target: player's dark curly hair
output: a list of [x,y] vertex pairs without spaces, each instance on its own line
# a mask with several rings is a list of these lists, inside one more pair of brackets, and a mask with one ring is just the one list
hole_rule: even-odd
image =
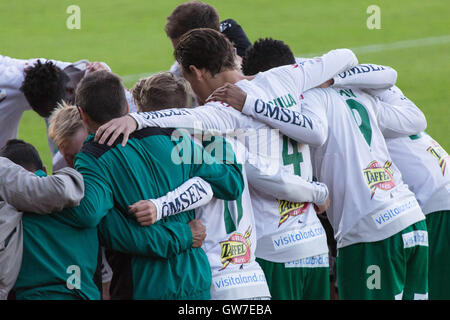
[[206,28],[200,28],[189,31],[182,36],[175,49],[174,54],[175,58],[186,72],[190,72],[189,66],[192,65],[199,69],[205,69],[210,72],[212,76],[225,70],[236,69],[237,67],[235,61],[234,47],[233,46],[226,36],[215,30]]
[[7,158],[13,162],[17,164],[30,171],[35,171],[43,169],[43,164],[38,152],[34,146],[22,140],[18,139],[12,139],[7,141],[5,145],[0,149],[0,156]]
[[253,45],[247,49],[243,58],[241,68],[245,76],[254,75],[260,72],[266,71],[273,68],[285,65],[295,64],[295,58],[290,48],[282,41],[271,38],[264,38],[266,39],[259,38]]
[[38,113],[41,117],[49,117],[52,111],[57,107],[57,103],[64,99],[65,95],[66,84],[69,80],[69,77],[51,61],[47,61],[44,63],[38,60],[35,65],[29,68],[25,69],[25,77],[21,87],[21,90],[24,94],[32,109]]

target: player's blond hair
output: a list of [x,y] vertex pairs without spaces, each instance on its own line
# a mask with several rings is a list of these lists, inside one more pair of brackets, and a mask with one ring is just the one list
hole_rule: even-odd
[[58,148],[60,148],[66,144],[71,137],[76,134],[78,130],[85,127],[77,107],[63,102],[62,104],[58,104],[58,106],[52,113],[49,119],[49,125],[48,134],[50,138],[54,141]]
[[141,79],[135,84],[131,90],[132,96],[139,112],[146,112],[155,111],[168,108],[173,108],[190,107],[192,103],[191,101],[193,96],[192,90],[188,82],[183,78],[175,77],[171,72],[161,72],[149,77]]

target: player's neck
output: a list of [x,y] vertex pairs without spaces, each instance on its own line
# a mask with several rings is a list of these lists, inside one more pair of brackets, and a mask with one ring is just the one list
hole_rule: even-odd
[[86,128],[87,128],[89,134],[95,134],[97,130],[101,125],[93,121],[89,121],[87,122],[85,121],[84,123]]
[[234,84],[242,80],[251,80],[255,77],[253,76],[246,76],[236,70],[227,70],[219,73],[214,76],[212,81],[213,87],[212,89],[214,90],[228,83]]

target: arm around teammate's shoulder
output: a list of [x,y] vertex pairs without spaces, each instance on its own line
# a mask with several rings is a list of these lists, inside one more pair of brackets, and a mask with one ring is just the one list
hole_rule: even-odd
[[[302,143],[314,146],[321,146],[326,141],[328,134],[328,123],[324,106],[324,101],[322,95],[312,95],[303,101],[301,107],[283,108],[248,95],[242,112],[258,120],[275,129],[279,129],[282,134]],[[313,89],[309,91],[321,90],[322,89]]]
[[106,175],[92,155],[81,152],[75,158],[75,169],[82,174],[84,180],[85,190],[85,196],[77,207],[65,209],[54,217],[74,227],[83,228],[92,228],[97,227],[101,220],[114,206],[114,201],[111,187],[106,179]]
[[427,121],[424,114],[412,101],[405,97],[400,89],[394,86],[386,90],[367,90],[368,93],[374,96],[377,100],[375,105],[376,109],[375,110],[379,126],[385,138],[392,138],[417,134],[424,131],[427,126]]
[[59,211],[66,207],[73,207],[79,204],[84,195],[84,185],[82,175],[73,169],[67,168],[55,172],[53,176],[40,177],[18,165],[6,158],[0,156],[0,197],[13,207],[20,211],[28,211],[41,214],[47,214],[53,211]]
[[167,221],[163,223],[157,223],[150,226],[142,227],[136,220],[127,218],[121,213],[117,209],[113,209],[102,219],[98,227],[100,236],[106,248],[128,254],[167,259],[177,255],[184,251],[193,247],[193,233],[189,224],[173,221]]
[[292,71],[299,73],[296,80],[301,93],[312,88],[314,88],[346,70],[355,66],[358,64],[358,59],[351,49],[336,49],[328,52],[320,57],[305,60],[298,64],[294,65]]
[[[191,177],[197,176],[208,182],[213,191],[214,197],[225,200],[237,200],[241,195],[245,186],[242,170],[242,164],[238,163],[236,156],[232,147],[226,140],[221,137],[215,137],[214,142],[214,146],[210,145],[208,148],[216,150],[216,154],[217,155],[213,156],[203,148],[192,142],[193,146],[197,151],[193,152],[192,164],[190,173]],[[224,152],[218,152],[217,150],[221,150]],[[198,160],[198,155],[202,156]]]
[[301,177],[288,172],[285,168],[269,158],[258,156],[251,156],[245,164],[246,171],[248,182],[252,187],[261,192],[277,198],[294,202],[311,202],[320,205],[325,203],[329,194],[327,186],[322,183],[308,181]]

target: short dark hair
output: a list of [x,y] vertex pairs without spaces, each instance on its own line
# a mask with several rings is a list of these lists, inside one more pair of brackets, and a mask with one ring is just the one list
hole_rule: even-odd
[[34,146],[22,140],[16,139],[12,139],[7,141],[0,151],[0,156],[7,158],[13,162],[17,164],[30,171],[35,171],[43,169],[43,164],[38,152]]
[[103,124],[112,119],[120,117],[126,114],[127,110],[127,102],[125,94],[125,90],[121,80],[117,75],[105,70],[91,72],[79,82],[76,91],[75,103],[94,121],[99,124]]
[[70,79],[66,74],[51,61],[47,61],[43,64],[39,59],[33,66],[25,69],[25,77],[20,89],[24,94],[28,102],[33,110],[43,117],[48,117],[57,106],[57,104],[63,100],[66,94],[66,86]]
[[175,49],[174,54],[176,59],[185,71],[189,72],[189,66],[192,65],[200,69],[205,69],[210,72],[212,76],[222,71],[229,69],[235,69],[236,67],[234,50],[233,46],[226,36],[215,30],[206,28],[200,28],[189,31],[182,36]]
[[219,30],[220,23],[219,16],[215,8],[208,4],[198,1],[189,1],[191,2],[184,3],[176,7],[173,11],[167,18],[165,29],[167,36],[172,39],[177,39],[190,30],[198,28],[209,28]]
[[245,76],[254,75],[260,72],[266,71],[273,68],[285,65],[295,64],[295,57],[288,45],[282,41],[269,38],[264,39],[260,38],[252,46],[247,49],[242,61],[241,68]]

